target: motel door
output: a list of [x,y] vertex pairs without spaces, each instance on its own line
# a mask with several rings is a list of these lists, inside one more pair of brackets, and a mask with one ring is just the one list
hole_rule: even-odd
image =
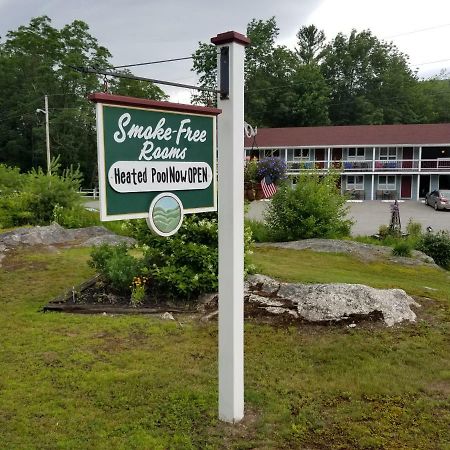
[[408,199],[412,198],[411,197],[412,183],[412,176],[410,175],[402,175],[401,178],[401,198]]

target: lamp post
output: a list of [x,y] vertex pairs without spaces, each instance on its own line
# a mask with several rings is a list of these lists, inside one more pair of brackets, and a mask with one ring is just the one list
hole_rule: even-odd
[[50,148],[49,127],[49,114],[48,101],[48,97],[49,96],[45,95],[45,108],[44,110],[40,109],[37,109],[36,112],[40,112],[45,114],[46,128],[46,144],[47,164],[47,173],[50,174],[51,169]]

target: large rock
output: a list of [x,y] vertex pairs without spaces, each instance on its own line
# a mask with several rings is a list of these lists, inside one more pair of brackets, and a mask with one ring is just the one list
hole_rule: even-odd
[[359,284],[316,284],[307,286],[306,293],[298,302],[298,312],[300,316],[309,321],[320,322],[338,321],[350,318],[358,318],[377,313],[381,314],[386,325],[390,326],[403,321],[415,321],[416,316],[409,306],[421,306],[401,289],[377,289]]
[[354,321],[369,318],[376,319],[381,318],[388,327],[404,321],[415,321],[416,317],[410,306],[420,307],[416,302],[401,289],[377,289],[359,284],[308,284],[282,283],[262,275],[249,276],[245,286],[245,299],[247,304],[251,304],[254,310],[255,306],[261,311],[274,315],[287,314],[292,317],[312,322],[327,322]]
[[127,237],[119,236],[100,226],[96,226],[76,229],[65,229],[55,222],[51,225],[38,227],[20,228],[6,233],[0,234],[0,268],[2,259],[4,259],[7,252],[12,249],[24,246],[45,246],[50,249],[55,245],[70,246],[92,246],[106,243],[114,245],[121,243],[125,243],[130,246],[136,243],[134,239]]
[[125,242],[130,245],[136,242],[134,239],[116,235],[105,228],[100,226],[96,226],[76,229],[66,229],[55,223],[54,223],[48,226],[23,228],[0,234],[0,247],[13,248],[20,246],[28,246],[41,245],[48,246],[60,244],[65,245],[80,245],[84,246],[97,245],[103,243],[115,243]]

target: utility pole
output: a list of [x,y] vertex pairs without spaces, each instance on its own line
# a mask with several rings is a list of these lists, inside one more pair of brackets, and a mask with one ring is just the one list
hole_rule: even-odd
[[48,101],[48,97],[46,94],[44,98],[45,104],[45,110],[39,109],[36,110],[36,112],[40,112],[45,114],[46,128],[46,145],[47,165],[47,173],[50,174],[51,168],[50,146],[49,127],[49,114]]

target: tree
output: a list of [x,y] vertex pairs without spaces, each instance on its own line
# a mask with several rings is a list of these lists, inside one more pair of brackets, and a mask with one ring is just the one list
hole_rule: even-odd
[[416,96],[417,78],[408,65],[408,59],[393,44],[380,41],[367,30],[359,33],[353,30],[348,38],[340,32],[327,47],[321,69],[331,89],[330,117],[333,123],[340,124],[416,123],[422,121],[421,105]]
[[426,121],[429,123],[435,123],[450,122],[450,78],[447,72],[444,71],[436,76],[419,82],[418,91],[418,95],[421,95],[426,98],[428,104],[424,108],[424,113],[426,116]]
[[[97,39],[90,34],[88,25],[80,20],[76,20],[60,29],[52,28],[50,18],[45,16],[32,19],[29,24],[7,33],[5,42],[0,45],[0,161],[12,166],[17,166],[24,170],[39,166],[46,167],[45,142],[45,124],[43,115],[35,113],[37,108],[43,109],[44,95],[49,95],[50,125],[50,135],[52,155],[59,155],[61,166],[79,165],[84,176],[85,184],[90,184],[95,178],[97,161],[96,154],[95,114],[93,105],[86,98],[88,93],[102,90],[102,80],[95,74],[83,74],[73,70],[72,66],[109,68],[111,55],[109,51],[98,43]],[[126,82],[113,80],[110,89],[115,93],[131,94],[158,99],[164,98],[164,93],[153,85],[143,86],[141,82]]]
[[[316,125],[328,123],[327,98],[328,92],[322,73],[313,68],[302,68],[299,60],[295,53],[285,47],[274,44],[279,32],[274,16],[266,21],[253,19],[247,26],[247,35],[251,40],[251,45],[246,48],[245,73],[245,116],[247,121],[253,125],[270,127],[283,126]],[[200,85],[211,88],[216,86],[215,82],[217,74],[216,50],[214,46],[200,42],[199,47],[193,56],[194,60],[193,69],[200,77]],[[207,94],[201,93],[193,97],[196,102],[206,104],[212,97]],[[309,89],[317,89],[317,92],[309,92]]]
[[301,63],[308,64],[319,63],[325,54],[325,35],[323,31],[316,28],[314,24],[307,26],[302,26],[297,33],[297,44],[296,53]]

